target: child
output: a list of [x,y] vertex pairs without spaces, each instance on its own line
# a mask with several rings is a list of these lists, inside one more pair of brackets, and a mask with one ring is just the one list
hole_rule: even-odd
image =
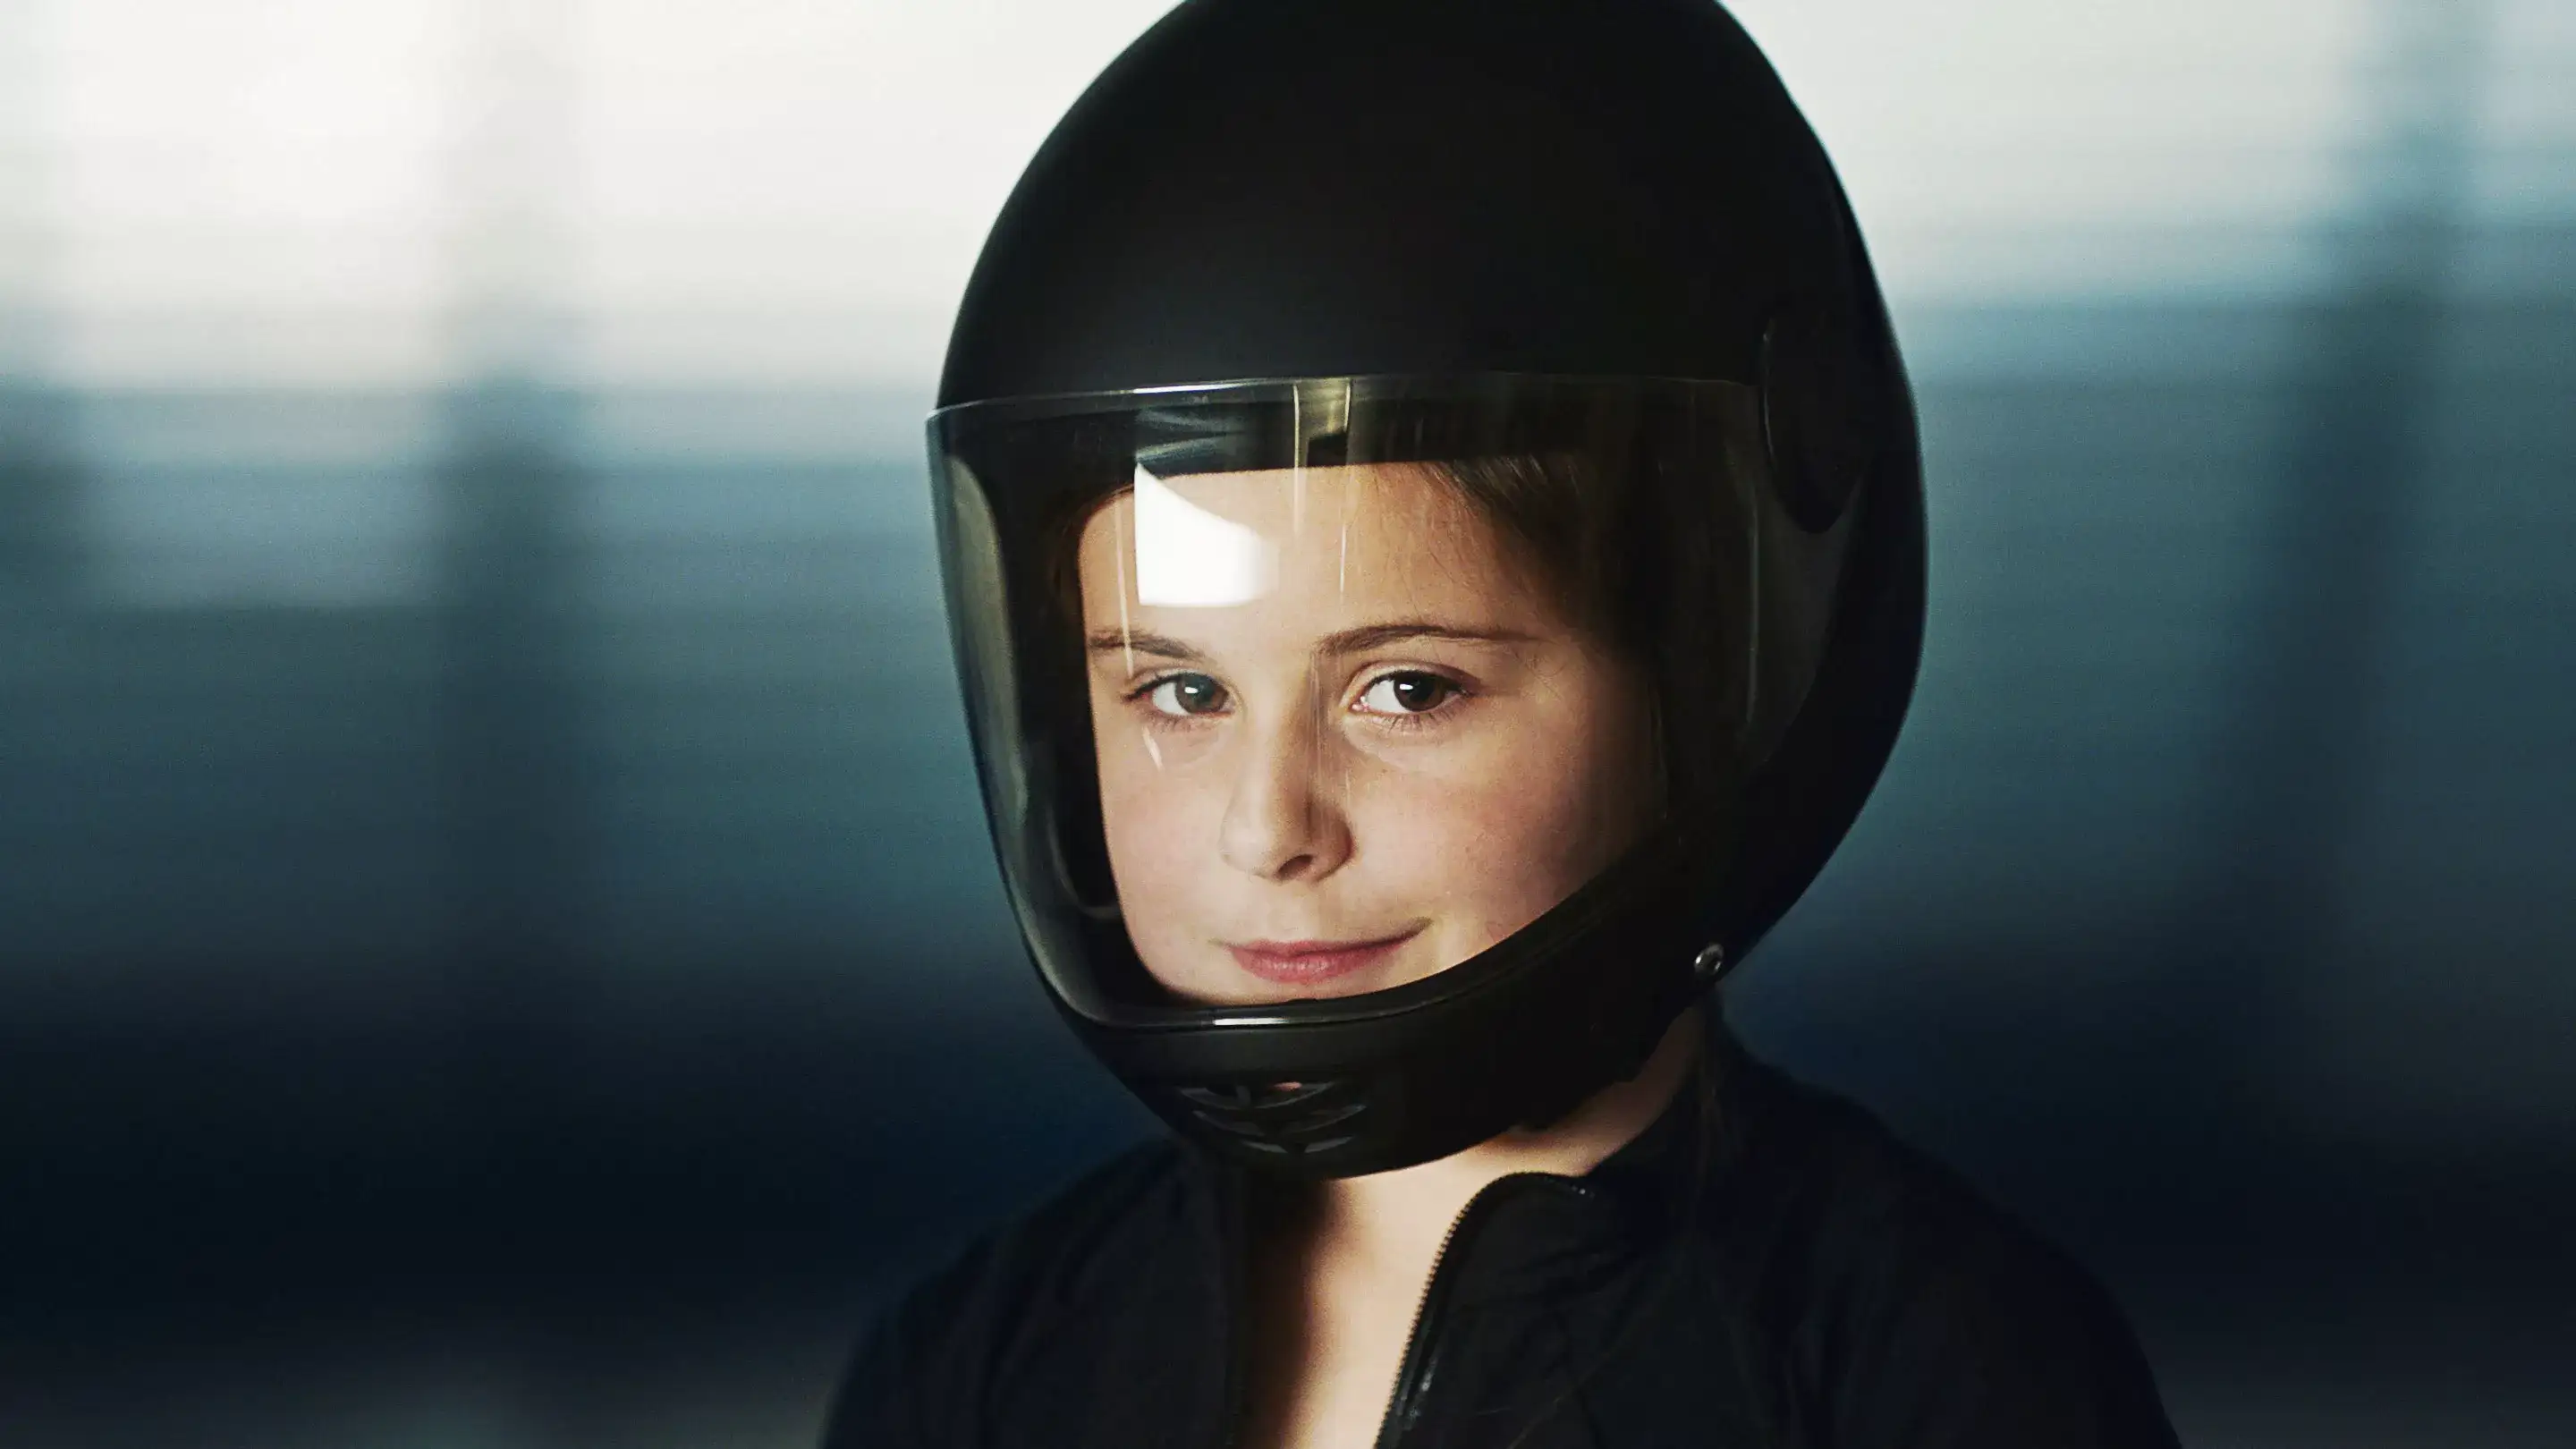
[[1737,1046],[1708,995],[1813,878],[1868,794],[1911,694],[1923,613],[1921,483],[1900,365],[1832,171],[1747,38],[1699,0],[1195,0],[1168,17],[1077,105],[1015,193],[968,289],[932,431],[942,548],[971,728],[998,854],[1041,982],[1081,1039],[1176,1130],[1098,1170],[915,1289],[870,1336],[834,1410],[833,1449],[993,1446],[1645,1446],[2171,1445],[2151,1379],[2118,1312],[2087,1276],[1852,1106],[1789,1082]]

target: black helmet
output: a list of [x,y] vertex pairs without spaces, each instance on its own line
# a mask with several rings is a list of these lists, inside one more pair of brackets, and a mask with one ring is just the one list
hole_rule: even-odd
[[1058,125],[1005,206],[966,289],[929,432],[944,572],[980,776],[1003,874],[1042,982],[1089,1048],[1182,1133],[1247,1163],[1313,1177],[1407,1166],[1561,1114],[1639,1066],[1674,1018],[1786,912],[1845,834],[1890,752],[1915,680],[1923,616],[1923,503],[1910,397],[1870,266],[1830,163],[1753,42],[1708,0],[1190,0],[1119,57]]

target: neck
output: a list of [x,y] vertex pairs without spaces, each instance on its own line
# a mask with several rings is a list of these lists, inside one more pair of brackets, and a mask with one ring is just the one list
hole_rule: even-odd
[[1501,1177],[1522,1171],[1581,1176],[1641,1134],[1671,1102],[1704,1049],[1703,1009],[1695,1004],[1674,1021],[1636,1076],[1602,1089],[1561,1120],[1541,1130],[1516,1129],[1447,1157],[1413,1167],[1320,1183],[1311,1221],[1315,1236],[1335,1252],[1394,1274],[1426,1273],[1450,1227],[1477,1192]]

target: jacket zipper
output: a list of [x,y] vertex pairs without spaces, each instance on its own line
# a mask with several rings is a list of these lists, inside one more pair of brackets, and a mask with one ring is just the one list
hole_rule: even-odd
[[1555,1182],[1582,1196],[1591,1196],[1591,1190],[1564,1175],[1533,1171],[1506,1174],[1483,1186],[1470,1198],[1446,1230],[1412,1320],[1393,1393],[1374,1443],[1375,1449],[1398,1449],[1410,1427],[1407,1416],[1428,1380],[1436,1355],[1436,1317],[1445,1303],[1453,1268],[1453,1247],[1473,1222],[1489,1215],[1506,1194],[1535,1182]]

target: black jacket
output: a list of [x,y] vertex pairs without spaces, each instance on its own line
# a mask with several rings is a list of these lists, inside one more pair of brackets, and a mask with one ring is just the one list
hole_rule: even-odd
[[[2168,1449],[2175,1444],[2147,1367],[2118,1309],[2088,1275],[1850,1103],[1798,1084],[1744,1055],[1720,1028],[1707,1067],[1647,1131],[1583,1178],[1517,1174],[1480,1192],[1458,1222],[1435,1270],[1378,1444],[1406,1449],[1642,1449],[1665,1446],[1933,1449],[1954,1446]],[[1166,1140],[1123,1154],[979,1245],[901,1300],[865,1343],[834,1407],[826,1449],[1221,1449],[1243,1414],[1238,1299],[1250,1181],[1192,1149]]]

